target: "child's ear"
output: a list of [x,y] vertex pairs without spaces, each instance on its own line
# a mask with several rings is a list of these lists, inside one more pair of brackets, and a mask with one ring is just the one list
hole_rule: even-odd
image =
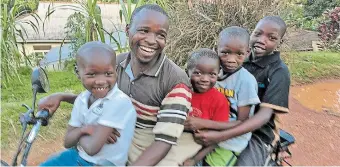
[[77,64],[74,64],[74,71],[78,79],[80,79],[80,77],[78,68]]
[[186,67],[185,72],[187,75],[188,76],[189,76],[189,72],[187,68]]
[[246,59],[250,56],[251,52],[251,48],[249,47],[247,50],[246,56],[245,59]]
[[281,39],[280,41],[280,45],[283,44],[284,40],[285,39]]
[[128,37],[129,35],[130,24],[127,24],[125,28],[125,31],[126,33]]

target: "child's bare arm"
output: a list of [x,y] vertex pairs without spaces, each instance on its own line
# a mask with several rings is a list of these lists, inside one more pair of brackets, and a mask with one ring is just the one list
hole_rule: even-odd
[[67,131],[66,136],[65,134],[64,145],[65,148],[69,148],[77,145],[81,136],[86,135],[91,135],[91,134],[93,130],[89,129],[92,127],[74,127],[69,125]]
[[237,121],[227,122],[223,122],[210,120],[198,118],[190,117],[188,117],[184,124],[186,130],[193,130],[193,131],[202,129],[219,130],[226,130],[234,127],[240,124],[243,121],[235,120]]
[[195,162],[195,164],[201,160],[203,160],[205,156],[214,150],[217,146],[218,145],[212,145],[205,147],[202,149],[192,158]]
[[249,114],[251,109],[251,106],[250,105],[246,106],[238,107],[238,113],[237,120],[244,121],[248,119],[249,118]]
[[251,106],[245,106],[241,107],[238,107],[238,116],[236,121],[226,122],[220,122],[209,120],[205,120],[201,123],[205,124],[206,128],[206,129],[217,130],[227,130],[239,125],[240,124],[244,121],[248,119],[249,118],[249,114],[250,112]]
[[240,124],[244,121],[248,119],[251,107],[252,106],[241,106],[243,107],[238,107],[238,116],[236,121],[227,122],[223,122],[210,120],[198,118],[190,117],[187,118],[184,125],[185,125],[185,129],[194,130],[206,129],[215,130],[227,130],[232,128]]
[[79,141],[80,145],[88,155],[92,156],[98,153],[105,143],[106,143],[107,139],[112,132],[113,130],[113,128],[102,125],[98,124],[100,125],[95,125],[93,131],[92,135],[82,136]]
[[265,107],[261,107],[257,113],[252,117],[244,121],[239,125],[235,127],[228,130],[217,132],[211,131],[201,132],[195,136],[196,139],[201,141],[205,144],[209,145],[210,143],[214,143],[224,141],[237,136],[253,131],[260,128],[261,127],[270,120],[271,117],[273,113],[273,109]]

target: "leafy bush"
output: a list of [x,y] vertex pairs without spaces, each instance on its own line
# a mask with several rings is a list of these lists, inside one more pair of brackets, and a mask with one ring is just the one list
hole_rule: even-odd
[[3,7],[5,3],[6,4],[7,4],[9,8],[12,8],[14,4],[14,1],[16,1],[17,5],[19,5],[20,6],[17,12],[16,13],[16,14],[23,13],[21,14],[26,13],[30,13],[38,9],[39,1],[40,0],[1,0],[1,7]]
[[85,20],[85,16],[79,12],[75,12],[75,13],[69,16],[66,23],[65,28],[67,30],[66,33],[67,34],[66,39],[71,39],[71,43],[70,47],[72,51],[73,52],[77,51],[82,45],[86,43],[85,34],[85,29],[84,25],[86,24]]
[[332,10],[328,10],[324,12],[324,19],[320,25],[319,28],[319,35],[322,41],[324,41],[325,45],[326,48],[338,51],[340,51],[340,7],[337,7]]
[[220,31],[224,28],[235,25],[236,26],[240,26],[252,30],[260,19],[266,15],[271,15],[276,14],[280,6],[271,0],[260,0],[256,1],[250,0],[216,0],[212,2],[194,1],[193,5],[190,9],[187,3],[180,0],[174,0],[168,11],[170,18],[170,31],[168,36],[169,42],[167,43],[166,52],[169,57],[177,64],[181,66],[184,66],[187,60],[187,54],[191,51],[198,48],[214,48],[216,44],[216,40]]
[[286,23],[289,27],[293,27],[317,31],[320,19],[321,18],[310,19],[304,16],[304,6],[301,4],[292,3],[288,3],[284,6],[283,10],[281,10],[279,15],[284,19]]
[[307,1],[304,5],[304,16],[308,18],[309,19],[313,19],[322,16],[322,14],[325,10],[335,8],[333,7],[340,6],[340,0],[307,0]]

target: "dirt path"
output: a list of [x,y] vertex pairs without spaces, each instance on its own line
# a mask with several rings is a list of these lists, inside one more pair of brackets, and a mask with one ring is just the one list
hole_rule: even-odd
[[339,159],[340,151],[339,147],[340,145],[340,117],[336,116],[323,112],[318,112],[308,109],[300,104],[296,99],[290,98],[290,113],[281,117],[281,121],[283,125],[282,128],[292,134],[296,138],[296,143],[292,145],[291,150],[293,158],[288,160],[292,165],[297,166],[331,166],[340,165],[340,157]]
[[[292,88],[290,100],[290,113],[281,116],[282,128],[295,136],[297,142],[291,147],[291,151],[293,154],[293,158],[288,161],[295,166],[320,166],[327,165],[331,166],[340,165],[340,149],[338,149],[340,145],[340,111],[338,111],[340,103],[340,80],[326,81],[327,84],[322,84],[318,83],[311,85],[297,86]],[[50,155],[63,149],[62,145],[63,139],[62,135],[60,137],[48,142],[44,141],[38,139],[33,147],[28,160],[29,165],[36,165],[45,160]],[[13,154],[13,151],[9,152],[2,150],[0,157],[10,163],[10,158]],[[311,110],[310,108],[315,108],[315,110]]]

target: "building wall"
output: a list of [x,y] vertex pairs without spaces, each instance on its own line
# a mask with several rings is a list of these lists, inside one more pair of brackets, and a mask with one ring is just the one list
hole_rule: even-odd
[[[33,53],[46,53],[51,49],[45,50],[44,51],[44,47],[41,51],[39,48],[41,46],[45,46],[43,47],[50,46],[50,48],[59,47],[60,47],[61,43],[62,42],[31,42],[29,43],[24,43],[24,47],[25,49],[26,55],[29,55]],[[20,43],[18,43],[18,47],[21,53],[22,53],[23,49],[22,48],[22,44]]]

